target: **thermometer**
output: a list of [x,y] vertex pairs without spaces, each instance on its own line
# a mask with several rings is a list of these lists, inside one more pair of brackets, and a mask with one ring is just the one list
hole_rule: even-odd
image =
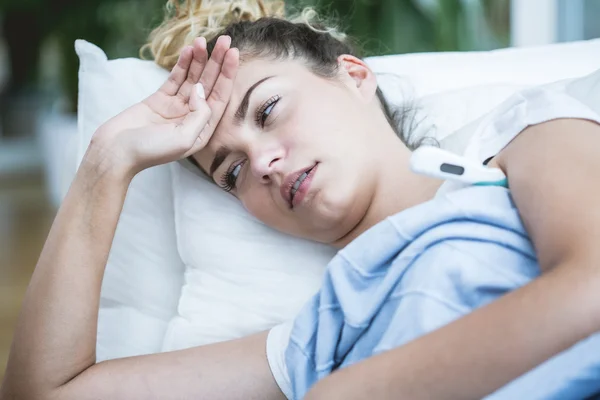
[[412,155],[410,161],[410,167],[413,172],[444,180],[452,180],[474,185],[485,186],[501,186],[508,187],[508,182],[504,173],[499,168],[490,168],[459,155],[450,152],[436,147],[428,146],[422,146],[415,150]]

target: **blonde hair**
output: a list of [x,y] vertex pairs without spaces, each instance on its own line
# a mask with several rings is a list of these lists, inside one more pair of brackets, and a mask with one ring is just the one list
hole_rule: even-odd
[[176,63],[180,52],[186,45],[190,45],[195,38],[202,36],[209,42],[231,24],[243,21],[255,21],[261,18],[273,18],[286,20],[293,23],[304,23],[316,32],[328,33],[338,40],[345,41],[347,36],[334,27],[325,27],[314,9],[310,8],[303,9],[300,13],[286,17],[284,0],[167,0],[165,18],[161,25],[152,31],[146,44],[142,48],[140,52],[142,58],[152,58],[159,66],[170,70]]

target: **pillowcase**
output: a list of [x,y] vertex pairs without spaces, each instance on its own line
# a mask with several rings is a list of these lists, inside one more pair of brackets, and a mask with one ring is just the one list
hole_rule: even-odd
[[[399,74],[405,82],[409,82],[413,90],[412,96],[416,98],[463,88],[493,84],[539,85],[569,78],[573,78],[589,74],[598,68],[600,57],[600,39],[554,44],[535,47],[509,48],[490,51],[425,53],[408,54],[374,57],[367,59],[369,66],[380,74]],[[388,93],[393,97],[401,93]]]
[[[290,317],[317,288],[324,266],[334,252],[330,248],[273,232],[245,212],[238,202],[180,163],[148,169],[137,176],[130,187],[111,251],[103,284],[98,329],[98,360],[180,348],[237,337],[263,329]],[[600,40],[524,49],[509,49],[492,52],[413,54],[372,58],[367,60],[376,72],[391,72],[400,76],[400,86],[390,83],[385,73],[380,77],[384,91],[394,102],[416,99],[426,117],[422,129],[433,128],[436,137],[441,138],[494,106],[525,84],[537,84],[590,73],[600,64]],[[108,60],[102,50],[84,41],[77,41],[76,50],[80,57],[79,130],[78,161],[82,158],[93,133],[101,123],[156,90],[169,74],[151,62],[134,59]]]
[[[146,170],[136,176],[129,188],[110,253],[102,286],[98,324],[97,351],[98,360],[152,353],[160,351],[168,323],[175,313],[183,280],[184,266],[177,251],[171,181],[171,173],[168,166],[164,165]],[[131,59],[108,61],[104,51],[91,44],[79,39],[74,46],[80,59],[78,118],[78,162],[82,160],[93,133],[102,123],[128,107],[138,102],[157,89],[166,78],[167,73],[152,63]]]
[[169,325],[163,346],[164,351],[173,350],[240,337],[268,329],[277,324],[293,318],[304,304],[319,289],[327,263],[336,253],[332,247],[282,234],[264,225],[248,213],[237,199],[222,190],[202,176],[192,167],[187,167],[182,163],[173,163],[171,167],[173,183],[177,240],[180,255],[186,266],[185,279],[179,302],[178,312]]

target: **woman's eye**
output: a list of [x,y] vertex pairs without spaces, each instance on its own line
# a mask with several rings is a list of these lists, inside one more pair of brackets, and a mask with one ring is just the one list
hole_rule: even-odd
[[224,176],[221,181],[222,185],[221,185],[224,190],[228,192],[236,188],[237,180],[243,165],[243,162],[241,162],[228,171]]
[[276,103],[273,103],[267,107],[263,112],[261,118],[261,122],[264,127],[264,125],[267,119],[270,114]]
[[280,98],[280,96],[274,96],[265,103],[261,108],[257,116],[257,123],[262,127],[264,127],[267,120]]

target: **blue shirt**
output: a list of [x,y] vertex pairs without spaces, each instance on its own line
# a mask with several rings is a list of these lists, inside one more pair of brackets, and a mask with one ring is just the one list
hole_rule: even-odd
[[[393,216],[375,226],[339,252],[328,267],[322,288],[295,319],[285,359],[294,399],[301,399],[316,382],[339,368],[343,368],[368,357],[404,344],[424,334],[442,326],[528,283],[540,274],[536,255],[507,189],[495,187],[471,187],[453,192]],[[552,399],[583,398],[600,390],[600,336],[595,335],[548,361],[490,396],[489,399]]]

